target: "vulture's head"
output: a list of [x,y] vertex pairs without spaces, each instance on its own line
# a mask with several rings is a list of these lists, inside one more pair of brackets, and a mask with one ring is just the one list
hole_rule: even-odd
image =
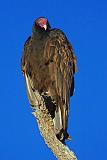
[[45,32],[49,30],[51,28],[49,23],[47,19],[44,17],[40,17],[36,19],[34,23],[33,30],[34,31],[41,31]]

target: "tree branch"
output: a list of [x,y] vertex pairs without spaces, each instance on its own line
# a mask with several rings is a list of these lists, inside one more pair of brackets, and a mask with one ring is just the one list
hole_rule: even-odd
[[56,156],[58,160],[77,160],[77,159],[73,152],[69,150],[69,148],[60,142],[56,137],[54,130],[54,126],[53,121],[50,114],[49,113],[45,105],[44,99],[43,98],[39,93],[38,91],[33,91],[32,86],[32,80],[31,82],[30,77],[25,74],[25,78],[27,90],[28,97],[31,105],[33,109],[33,114],[37,120],[38,125],[40,132],[43,137],[45,142],[51,150],[55,156]]
[[40,96],[38,92],[37,92],[35,97],[37,98],[36,100],[36,102],[37,100],[36,105],[38,101],[38,103],[39,105],[34,106],[35,110],[34,112],[33,110],[33,115],[36,117],[38,125],[40,132],[43,137],[45,141],[45,142],[52,151],[54,154],[58,159],[59,160],[77,160],[77,159],[73,152],[69,150],[69,148],[63,144],[57,139],[54,131],[54,127],[52,119],[45,106],[45,103],[42,97]]

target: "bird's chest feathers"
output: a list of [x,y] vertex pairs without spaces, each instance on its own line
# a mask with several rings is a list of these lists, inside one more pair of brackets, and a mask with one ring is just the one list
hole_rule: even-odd
[[39,57],[40,59],[43,58],[44,52],[45,43],[41,41],[33,41],[32,45],[32,49],[33,51],[32,52],[34,57],[35,55],[36,59],[37,57],[39,61]]
[[47,59],[45,53],[45,40],[43,39],[34,39],[32,43],[32,51],[30,57],[31,55],[31,64],[34,69],[35,75],[36,78],[40,79],[41,77],[44,78],[46,77],[47,74],[47,77],[49,72],[47,71],[49,70],[47,65],[46,64]]

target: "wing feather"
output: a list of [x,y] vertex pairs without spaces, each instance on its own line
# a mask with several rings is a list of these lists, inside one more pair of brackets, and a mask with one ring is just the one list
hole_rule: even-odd
[[[66,132],[67,131],[68,119],[69,102],[70,96],[70,91],[72,87],[72,93],[74,89],[74,86],[72,86],[72,83],[74,71],[75,66],[74,65],[75,61],[74,63],[74,55],[72,47],[69,43],[65,36],[61,31],[57,30],[54,30],[52,34],[52,38],[49,38],[49,39],[46,44],[45,49],[45,57],[46,55],[49,63],[49,70],[52,83],[54,80],[55,84],[54,86],[51,90],[51,88],[49,88],[50,93],[49,91],[50,96],[54,99],[58,107],[58,108],[56,111],[56,121],[57,125],[55,124],[58,128],[61,128]],[[58,115],[62,122],[62,126],[60,127],[60,123],[61,124],[60,122],[58,127]],[[53,89],[55,90],[54,95],[53,93]],[[60,107],[60,112],[59,110]],[[59,115],[58,113],[59,111]]]

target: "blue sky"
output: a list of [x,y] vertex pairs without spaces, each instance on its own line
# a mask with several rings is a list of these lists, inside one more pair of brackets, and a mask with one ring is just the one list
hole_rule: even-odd
[[68,0],[40,1],[33,0],[27,1],[28,0],[18,1],[8,0],[6,1],[2,1],[0,5],[0,42],[1,46],[0,55],[0,88],[1,90],[0,95],[1,99],[0,116],[0,160],[32,160],[36,159],[41,160],[55,160],[55,158],[44,142],[39,132],[36,121],[32,114],[26,94],[24,80],[20,70],[20,60],[22,55],[23,45],[28,36],[31,34],[32,25],[35,19],[40,16],[44,16],[48,18],[51,26],[62,29],[72,44],[78,60],[78,72],[75,76],[75,94],[71,99],[70,103],[71,105],[69,117],[69,132],[72,137],[72,141],[66,143],[76,154],[79,160],[96,160],[107,159],[107,103],[107,95],[106,91],[107,87],[107,2],[103,0],[94,0],[87,1],[83,0],[79,1]]

